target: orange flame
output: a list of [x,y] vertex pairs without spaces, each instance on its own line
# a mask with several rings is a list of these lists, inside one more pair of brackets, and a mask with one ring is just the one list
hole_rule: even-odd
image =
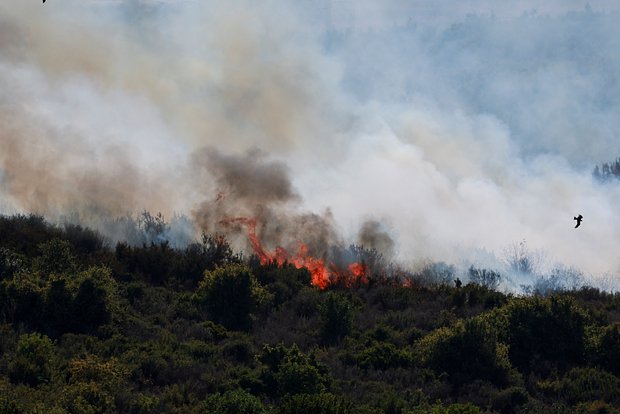
[[292,263],[297,269],[304,268],[308,269],[311,275],[311,284],[319,289],[324,290],[331,284],[339,283],[349,287],[359,283],[367,284],[368,282],[366,275],[367,271],[366,265],[357,262],[349,264],[347,268],[348,272],[343,272],[339,270],[332,264],[326,265],[324,259],[311,256],[307,245],[300,243],[299,249],[296,255],[291,255],[282,247],[277,247],[274,253],[269,252],[262,244],[256,233],[257,222],[255,218],[238,217],[222,220],[222,223],[226,225],[238,223],[245,226],[249,242],[262,265],[272,263],[276,263],[281,266],[286,263]]

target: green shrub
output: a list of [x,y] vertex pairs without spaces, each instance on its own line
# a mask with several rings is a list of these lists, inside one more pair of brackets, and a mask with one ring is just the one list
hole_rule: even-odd
[[288,348],[281,344],[274,346],[266,345],[259,359],[265,366],[261,375],[264,384],[268,393],[282,396],[296,394],[314,394],[323,392],[327,390],[331,381],[327,367],[317,362],[314,355],[307,356],[302,353],[296,345]]
[[68,241],[56,238],[54,238],[39,245],[41,255],[35,259],[33,266],[35,270],[47,276],[54,274],[65,274],[74,272],[77,267],[76,258],[73,251],[73,247]]
[[104,387],[95,382],[77,382],[66,387],[60,400],[60,403],[67,412],[71,414],[112,414],[117,412],[114,395]]
[[479,319],[471,319],[464,322],[460,321],[450,327],[441,328],[431,333],[416,343],[416,351],[423,364],[431,368],[438,373],[444,372],[450,375],[451,382],[460,385],[475,379],[488,380],[495,384],[502,385],[508,383],[511,369],[507,356],[506,346],[496,341],[496,335],[488,324]]
[[16,402],[11,400],[8,398],[4,396],[0,396],[0,414],[21,414],[22,412],[19,408]]
[[402,414],[480,414],[480,408],[470,403],[464,404],[451,404],[447,406],[442,406],[444,405],[438,403],[432,406],[427,406],[416,408],[410,411],[406,411],[406,412]]
[[47,336],[36,333],[30,334],[22,334],[19,338],[15,355],[10,360],[8,368],[8,372],[10,380],[15,383],[23,383],[33,386],[50,381],[52,376],[52,359],[54,355],[54,346],[51,340]]
[[22,323],[33,329],[38,328],[41,324],[42,318],[44,314],[44,290],[29,278],[21,275],[19,275],[10,280],[0,282],[0,319],[9,323],[18,324]]
[[522,406],[526,404],[529,400],[529,394],[523,387],[511,387],[500,391],[493,396],[491,405],[493,409],[502,413],[511,413],[517,411]]
[[343,399],[332,394],[321,393],[312,395],[306,394],[294,395],[284,398],[273,411],[277,414],[355,414],[353,404]]
[[528,372],[538,369],[541,361],[547,361],[557,364],[562,369],[583,363],[585,354],[585,326],[587,318],[583,310],[576,305],[573,299],[565,297],[553,297],[549,298],[533,297],[528,297],[513,300],[501,309],[495,321],[500,336],[500,340],[509,346],[509,357],[512,364],[522,372]]
[[601,400],[614,403],[620,403],[620,379],[609,373],[595,368],[574,368],[564,377],[558,380],[552,381],[544,381],[539,384],[540,389],[547,395],[565,401],[571,405],[580,402]]
[[325,301],[320,305],[321,327],[321,338],[325,344],[334,344],[338,342],[350,333],[352,326],[353,312],[353,308],[350,302],[343,296],[332,292],[328,292]]
[[385,370],[390,368],[403,367],[407,367],[411,362],[413,358],[411,354],[404,350],[397,348],[394,344],[385,342],[373,341],[371,343],[366,345],[362,351],[354,355],[353,359],[360,368],[367,369],[371,368],[381,370]]
[[222,267],[212,271],[206,271],[203,280],[200,284],[196,296],[198,304],[206,310],[214,321],[229,329],[238,330],[246,330],[250,328],[253,314],[258,308],[266,293],[248,267],[234,264]]
[[267,410],[260,400],[256,397],[242,390],[236,390],[234,391],[229,391],[223,394],[216,394],[209,397],[202,403],[199,413],[204,414],[267,414]]
[[593,335],[591,349],[589,349],[589,360],[593,362],[602,368],[617,375],[620,375],[620,323],[616,323],[605,327]]

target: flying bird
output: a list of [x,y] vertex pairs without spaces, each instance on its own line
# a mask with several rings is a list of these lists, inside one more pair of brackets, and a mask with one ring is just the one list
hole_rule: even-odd
[[577,222],[576,226],[575,227],[575,228],[579,227],[583,218],[583,216],[581,214],[576,217],[574,217],[574,220],[578,221]]

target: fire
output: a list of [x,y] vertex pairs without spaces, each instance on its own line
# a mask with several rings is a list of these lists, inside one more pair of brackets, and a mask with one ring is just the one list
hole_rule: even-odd
[[347,271],[343,271],[339,269],[333,264],[327,265],[324,259],[312,256],[309,252],[308,246],[301,242],[298,251],[292,255],[287,250],[282,247],[277,247],[273,253],[267,250],[262,244],[256,233],[257,222],[255,218],[241,217],[226,219],[221,222],[226,225],[235,224],[240,224],[244,226],[246,230],[248,239],[261,264],[265,265],[271,263],[276,263],[281,266],[286,263],[292,264],[297,268],[307,268],[311,275],[311,284],[316,287],[322,290],[326,289],[330,284],[339,284],[350,287],[358,283],[368,284],[367,275],[367,270],[366,265],[356,262],[352,263],[347,266]]

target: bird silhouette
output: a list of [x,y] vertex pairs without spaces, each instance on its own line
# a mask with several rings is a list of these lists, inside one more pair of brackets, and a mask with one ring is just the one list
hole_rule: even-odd
[[581,214],[576,217],[574,217],[574,220],[578,221],[577,222],[576,226],[575,227],[575,228],[579,227],[583,218],[583,216]]

